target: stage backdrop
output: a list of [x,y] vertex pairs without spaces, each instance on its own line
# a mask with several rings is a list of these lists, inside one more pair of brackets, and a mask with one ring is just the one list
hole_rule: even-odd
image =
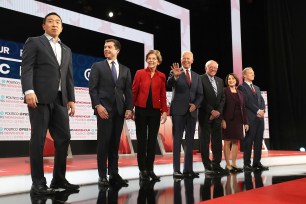
[[[23,101],[23,97],[20,80],[20,71],[21,57],[23,44],[15,42],[0,40],[0,124],[0,141],[29,140],[30,138],[30,127],[27,108]],[[75,53],[73,53],[73,59],[76,99],[76,112],[75,116],[70,118],[70,123],[72,140],[96,140],[96,118],[93,114],[88,89],[88,80],[91,65],[95,62],[103,59]],[[172,126],[170,116],[167,125],[161,126],[160,135],[165,149],[172,149],[172,137],[171,130]],[[266,103],[265,128],[264,138],[269,138],[268,109],[267,96],[267,92],[263,91],[262,93]],[[130,120],[126,122],[129,135],[132,140],[136,140],[134,121]],[[171,92],[167,92],[167,105],[170,106],[172,94]],[[196,127],[195,139],[198,139],[197,129]]]

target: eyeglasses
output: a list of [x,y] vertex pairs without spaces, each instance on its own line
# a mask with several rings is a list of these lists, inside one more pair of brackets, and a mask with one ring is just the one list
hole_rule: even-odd
[[218,70],[218,67],[209,66],[208,68],[211,70]]

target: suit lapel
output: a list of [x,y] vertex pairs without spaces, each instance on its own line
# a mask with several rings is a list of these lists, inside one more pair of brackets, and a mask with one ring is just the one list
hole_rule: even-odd
[[52,57],[52,58],[57,65],[58,63],[58,62],[56,58],[55,54],[50,44],[50,43],[46,37],[46,36],[43,35],[41,36],[40,37],[42,43],[46,48],[46,49]]
[[67,56],[67,49],[65,45],[61,43],[60,44],[62,49],[61,60],[61,65],[59,66],[63,65],[63,63]]
[[[105,61],[105,67],[107,68],[106,72],[109,76],[115,85],[116,83],[114,80],[111,69],[110,65],[109,65],[107,60],[105,59],[104,63]],[[120,75],[120,71],[121,73],[120,68],[120,63],[119,66],[119,74],[117,80],[118,82]]]
[[121,78],[123,73],[122,72],[122,66],[118,61],[118,65],[119,69],[118,68],[119,72],[118,76],[117,81],[121,79],[119,78]]

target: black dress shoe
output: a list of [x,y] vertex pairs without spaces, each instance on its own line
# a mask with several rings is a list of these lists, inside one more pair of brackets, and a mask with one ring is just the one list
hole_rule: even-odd
[[139,179],[142,181],[149,181],[150,179],[150,178],[147,171],[140,171],[139,175]]
[[249,165],[244,165],[244,167],[243,168],[245,172],[252,172],[253,170],[252,166],[248,164]]
[[214,170],[213,172],[211,165],[204,165],[205,170],[205,174],[214,174]]
[[186,178],[199,178],[199,174],[193,171],[189,171],[187,172],[183,172],[183,176]]
[[222,175],[229,175],[230,173],[227,169],[223,169],[222,167],[218,165],[219,166],[213,166],[212,170],[213,170],[215,174]]
[[55,194],[55,191],[53,189],[49,188],[45,185],[37,185],[33,184],[31,187],[30,194],[33,195],[46,195]]
[[182,179],[184,177],[182,173],[180,171],[176,171],[173,173],[173,177],[178,179]]
[[109,182],[106,177],[99,177],[98,184],[100,186],[109,186]]
[[112,185],[112,183],[114,184],[118,184],[124,187],[127,187],[128,185],[128,180],[123,179],[119,174],[114,174],[112,175],[109,176],[109,181]]
[[243,172],[243,169],[238,167],[232,166],[231,167],[233,168],[229,171],[232,173],[239,173]]
[[155,174],[154,171],[149,171],[148,174],[150,178],[151,176],[152,180],[159,181],[160,181],[160,177]]
[[264,171],[269,170],[269,167],[265,166],[263,166],[260,162],[259,164],[253,165],[254,172],[255,171]]
[[70,190],[74,190],[79,189],[80,186],[78,185],[72,184],[70,183],[66,180],[59,182],[55,182],[53,179],[51,182],[50,188],[54,189],[58,189],[60,188],[68,190],[68,189]]

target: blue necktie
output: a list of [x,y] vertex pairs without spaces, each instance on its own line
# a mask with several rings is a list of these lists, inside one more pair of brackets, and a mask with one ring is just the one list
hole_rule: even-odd
[[115,62],[113,61],[110,63],[112,64],[111,69],[114,81],[116,82],[117,78],[117,73],[115,65]]

